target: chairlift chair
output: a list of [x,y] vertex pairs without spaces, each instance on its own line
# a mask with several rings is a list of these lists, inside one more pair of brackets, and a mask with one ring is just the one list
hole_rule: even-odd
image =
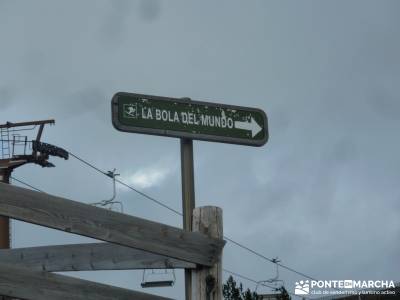
[[122,202],[118,201],[115,200],[116,196],[116,181],[115,177],[121,175],[114,172],[117,170],[115,168],[111,171],[108,171],[108,172],[104,174],[106,175],[112,179],[113,183],[113,194],[111,198],[106,200],[103,200],[99,202],[91,203],[91,205],[98,206],[100,206],[108,208],[109,210],[113,210],[114,205],[119,205],[120,211],[122,213],[124,212],[124,208]]
[[[277,286],[279,282],[281,286],[284,286],[285,284],[284,280],[279,279],[279,263],[282,261],[280,261],[277,256],[270,261],[276,265],[276,276],[270,279],[258,281],[256,285],[255,292],[257,293],[258,288],[259,286],[267,283],[269,284],[273,284],[276,286]],[[276,291],[276,288],[275,289]]]
[[[170,287],[174,285],[176,279],[174,269],[170,269],[173,271],[168,273],[168,269],[165,269],[165,271],[161,273],[157,273],[153,268],[150,273],[146,275],[146,270],[143,270],[143,276],[141,286],[143,288],[165,287]],[[150,277],[156,278],[158,276],[162,276],[160,275],[167,276],[171,276],[172,274],[172,278],[168,280],[165,279],[161,280],[150,280],[149,281]]]

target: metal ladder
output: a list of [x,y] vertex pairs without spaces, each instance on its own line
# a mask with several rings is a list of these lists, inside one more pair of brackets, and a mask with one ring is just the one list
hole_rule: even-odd
[[8,128],[1,128],[0,130],[0,134],[2,153],[2,157],[3,159],[10,158],[10,147],[9,132]]

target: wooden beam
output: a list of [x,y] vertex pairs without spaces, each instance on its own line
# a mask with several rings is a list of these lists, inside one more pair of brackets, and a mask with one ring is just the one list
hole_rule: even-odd
[[10,264],[19,267],[24,267],[32,270],[53,272],[76,271],[109,270],[157,269],[174,268],[196,268],[196,264],[191,263],[131,248],[109,243],[90,243],[86,244],[74,244],[23,248],[5,249],[0,250],[0,262]]
[[0,295],[2,295],[30,300],[41,300],[45,299],[58,300],[129,300],[167,300],[168,298],[143,293],[89,281],[41,271],[34,271],[24,268],[19,268],[6,264],[0,263]]
[[19,220],[93,238],[134,248],[202,265],[210,266],[218,260],[225,242],[221,239],[210,238],[199,232],[189,232],[178,228],[112,211],[59,197],[22,188],[0,183],[0,215],[7,216]]

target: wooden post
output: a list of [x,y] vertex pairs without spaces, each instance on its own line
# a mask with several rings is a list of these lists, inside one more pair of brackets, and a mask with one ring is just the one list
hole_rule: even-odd
[[[201,267],[192,271],[192,300],[222,300],[222,253],[221,255],[215,264],[211,268]],[[222,209],[217,207],[209,206],[203,207],[195,208],[193,212],[193,223],[192,230],[200,232],[214,238],[223,239],[223,232]]]

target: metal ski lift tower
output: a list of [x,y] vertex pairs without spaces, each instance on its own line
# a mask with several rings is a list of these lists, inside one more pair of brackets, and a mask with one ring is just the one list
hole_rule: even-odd
[[[49,156],[57,156],[68,160],[68,152],[61,148],[40,141],[45,125],[49,124],[51,125],[55,124],[54,119],[49,120],[44,120],[14,123],[8,122],[0,125],[0,141],[1,145],[0,168],[0,182],[9,184],[11,174],[14,169],[28,163],[32,163],[37,164],[43,167],[54,167],[54,165],[48,161]],[[10,248],[10,223],[8,217],[0,217],[0,249],[6,249]],[[33,140],[28,140],[28,133],[32,134],[37,128],[37,132]]]

